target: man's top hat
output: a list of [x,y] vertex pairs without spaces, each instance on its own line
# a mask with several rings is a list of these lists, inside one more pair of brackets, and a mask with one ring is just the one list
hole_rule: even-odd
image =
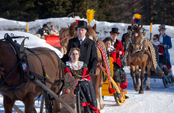
[[43,27],[48,27],[47,24],[43,24]]
[[115,33],[119,34],[118,30],[120,29],[117,28],[111,28],[113,29],[109,32],[111,33]]
[[74,28],[76,29],[74,30],[77,30],[77,28],[85,28],[88,32],[87,23],[88,22],[81,20],[78,21],[78,26]]
[[132,30],[131,26],[128,26],[127,30],[133,31]]
[[160,31],[161,29],[165,29],[166,31],[165,25],[160,25],[158,30]]

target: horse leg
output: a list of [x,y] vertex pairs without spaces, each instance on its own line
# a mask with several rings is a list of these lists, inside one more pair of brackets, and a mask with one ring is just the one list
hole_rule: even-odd
[[[53,101],[53,112],[56,113],[60,113],[62,108],[64,107],[60,104],[62,103],[59,103],[55,98]],[[52,85],[51,90],[56,93],[57,91],[58,93],[59,86],[57,87],[53,86]],[[53,98],[52,95],[51,98]],[[62,84],[61,83],[61,85],[62,85]]]
[[137,82],[138,85],[137,90],[139,91],[141,84],[140,74],[139,70],[139,66],[135,66],[136,70],[136,76],[138,80],[138,84]]
[[99,99],[100,105],[100,109],[103,109],[104,108],[104,104],[102,96],[102,86],[100,86],[99,89],[99,94],[100,92]]
[[143,87],[144,74],[145,70],[146,63],[142,63],[141,70],[141,86],[140,87],[139,94],[144,94]]
[[151,65],[148,64],[147,67],[147,72],[146,70],[147,76],[147,83],[146,90],[150,90],[150,79],[151,69],[150,71]]
[[137,91],[138,91],[137,86],[137,84],[135,78],[135,66],[131,65],[130,64],[131,72],[131,76],[133,80],[134,90]]
[[34,93],[33,92],[29,92],[26,96],[24,100],[23,100],[25,107],[25,113],[37,113],[34,106],[34,102],[35,98],[34,97]]
[[97,106],[99,110],[100,108],[99,95],[99,78],[100,80],[99,75],[94,74],[96,75],[94,75],[95,79],[95,90],[97,102]]
[[3,97],[3,102],[5,113],[12,113],[12,108],[14,104],[15,101],[9,98],[8,96],[4,95],[3,94],[4,99]]
[[99,91],[99,97],[100,109],[103,109],[104,108],[104,104],[102,96],[102,92],[103,78],[103,74],[104,74],[101,70],[100,72],[100,77],[98,78],[100,78],[99,82],[100,80]]

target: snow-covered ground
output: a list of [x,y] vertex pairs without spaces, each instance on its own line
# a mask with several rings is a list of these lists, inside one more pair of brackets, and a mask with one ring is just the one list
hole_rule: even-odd
[[[105,112],[111,113],[109,112],[115,113],[119,112],[120,113],[174,113],[174,88],[173,84],[172,86],[168,88],[164,88],[163,84],[162,79],[150,79],[151,85],[151,90],[149,91],[145,91],[144,94],[139,95],[138,92],[134,91],[133,85],[131,77],[129,73],[129,67],[125,67],[127,68],[124,68],[127,74],[128,82],[128,87],[127,89],[129,98],[126,103],[125,103],[121,106],[116,106],[116,104],[113,96],[105,96],[104,98],[104,102],[105,106],[103,110],[101,110],[101,113],[107,113]],[[26,40],[25,45],[25,46],[30,48],[37,47],[47,47],[53,50],[55,50],[58,55],[61,56],[60,52],[46,43],[43,39],[40,39],[32,34],[44,23],[55,24],[53,25],[58,25],[58,29],[62,28],[63,27],[67,27],[70,23],[75,21],[75,19],[73,18],[52,18],[48,19],[38,20],[31,22],[29,22],[30,29],[30,33],[20,32],[21,31],[25,31],[26,27],[26,22],[22,22],[10,20],[5,20],[7,19],[0,18],[0,39],[3,38],[4,34],[7,33],[12,33],[17,36],[28,36],[30,40]],[[117,27],[121,30],[119,30],[120,34],[118,38],[119,39],[121,39],[122,34],[126,32],[127,26],[131,24],[117,23],[100,22],[95,20],[89,25],[93,26],[96,22],[97,26],[97,31],[100,32],[99,37],[102,38],[109,36],[109,33],[112,27]],[[167,30],[166,32],[169,36],[173,37],[174,35],[174,27],[170,26],[167,26]],[[171,63],[173,67],[172,69],[174,73],[174,50],[173,48],[171,49],[169,50],[171,58]],[[1,94],[0,96],[0,113],[4,113],[3,102],[3,98]],[[15,104],[22,110],[24,110],[24,106],[22,102],[18,101]],[[158,32],[158,26],[160,25],[153,25],[153,34],[159,33]],[[39,112],[40,102],[40,100],[35,102],[35,106],[37,111]],[[149,26],[145,26],[146,29],[150,30]],[[173,47],[174,47],[174,38],[172,38]],[[20,43],[22,39],[18,39],[17,42]],[[149,37],[149,31],[145,36]],[[18,30],[16,31],[9,31],[11,30]],[[14,110],[12,112],[16,113]]]

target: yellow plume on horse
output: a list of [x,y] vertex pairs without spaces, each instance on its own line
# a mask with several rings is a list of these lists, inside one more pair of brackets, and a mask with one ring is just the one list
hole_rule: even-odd
[[94,18],[94,12],[96,12],[92,9],[88,9],[86,14],[87,16],[88,23],[92,23],[91,22]]

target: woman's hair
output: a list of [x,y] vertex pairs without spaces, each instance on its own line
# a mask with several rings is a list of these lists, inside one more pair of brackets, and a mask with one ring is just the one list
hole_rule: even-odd
[[105,42],[110,41],[112,43],[113,42],[111,38],[109,37],[108,37],[104,39],[104,43],[107,43]]
[[80,55],[80,49],[76,47],[77,48],[71,48],[68,55],[70,59],[70,56],[74,50],[77,50],[79,53],[79,57]]
[[159,41],[159,36],[160,35],[156,34],[153,36],[156,37]]

